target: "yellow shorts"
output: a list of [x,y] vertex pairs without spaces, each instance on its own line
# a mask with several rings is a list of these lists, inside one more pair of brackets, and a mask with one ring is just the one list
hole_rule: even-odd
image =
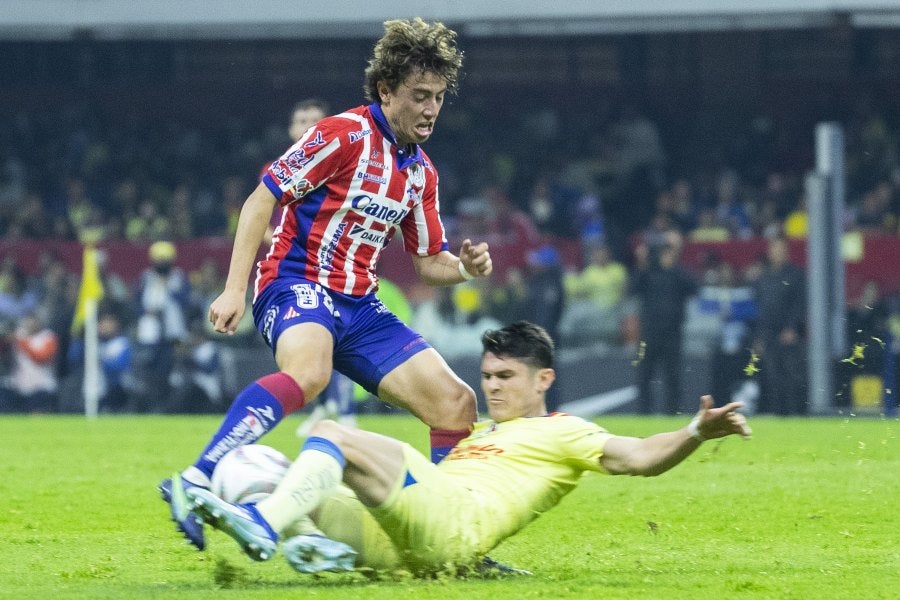
[[366,508],[348,489],[343,488],[320,507],[316,522],[327,536],[350,545],[361,554],[356,565],[377,568],[390,568],[402,565],[418,570],[438,570],[445,567],[470,565],[498,543],[495,528],[474,495],[459,483],[459,479],[445,474],[421,454],[408,445],[404,444],[406,470],[385,502],[377,508]]
[[407,473],[382,505],[369,510],[400,551],[401,561],[415,569],[439,569],[446,566],[471,564],[494,545],[493,529],[475,495],[459,483],[459,478],[449,476],[409,445],[403,445]]

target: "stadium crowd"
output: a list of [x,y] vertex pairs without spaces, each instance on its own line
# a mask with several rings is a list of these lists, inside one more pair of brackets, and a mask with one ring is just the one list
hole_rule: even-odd
[[[756,118],[740,133],[727,157],[686,171],[675,140],[665,139],[652,119],[627,102],[600,112],[590,133],[568,124],[549,108],[523,114],[519,126],[528,143],[506,145],[488,129],[472,140],[473,152],[453,151],[477,116],[477,109],[462,102],[446,111],[446,134],[429,143],[429,152],[439,162],[444,220],[450,240],[477,239],[516,251],[496,254],[493,279],[435,291],[412,286],[404,290],[413,309],[414,326],[444,355],[452,358],[473,348],[482,331],[521,318],[544,325],[563,349],[601,344],[642,352],[642,299],[635,286],[663,248],[673,250],[676,264],[686,243],[754,239],[804,239],[807,227],[802,170],[776,160],[794,151],[789,140],[766,118]],[[25,272],[11,243],[20,240],[132,241],[151,244],[145,271],[137,283],[128,283],[104,269],[105,296],[100,315],[105,390],[104,411],[165,411],[214,410],[223,403],[218,350],[221,344],[252,344],[256,334],[248,321],[232,341],[212,335],[204,320],[209,303],[221,289],[223,272],[212,260],[190,273],[180,270],[173,242],[200,237],[232,237],[242,203],[257,182],[258,167],[290,145],[278,123],[255,134],[238,121],[211,128],[138,124],[131,130],[112,128],[85,102],[59,114],[18,113],[0,135],[0,236],[8,246],[0,264],[0,321],[5,341],[0,359],[4,376],[0,406],[5,411],[78,410],[77,376],[83,351],[80,336],[70,330],[79,277],[50,252],[40,255],[37,270]],[[689,270],[696,287],[678,314],[685,327],[685,345],[714,354],[727,375],[726,395],[741,385],[740,369],[754,359],[760,312],[759,285],[770,265],[765,256],[740,269],[711,252],[700,269]],[[845,229],[869,236],[900,236],[900,129],[884,112],[861,100],[846,125],[848,169]],[[852,336],[900,337],[900,298],[869,285],[862,298],[850,298]],[[536,158],[531,149],[540,145],[562,148],[554,158]]]

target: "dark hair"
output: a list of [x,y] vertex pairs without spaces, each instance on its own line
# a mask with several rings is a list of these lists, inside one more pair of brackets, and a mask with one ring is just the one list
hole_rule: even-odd
[[297,102],[294,106],[291,114],[301,110],[316,109],[320,110],[323,114],[328,115],[330,111],[330,106],[326,101],[318,98],[309,98]]
[[457,92],[463,53],[456,47],[456,33],[439,22],[429,24],[417,17],[413,20],[390,20],[384,22],[385,33],[374,46],[373,54],[365,71],[364,89],[366,98],[371,102],[379,102],[377,83],[383,81],[394,91],[412,72],[434,73],[446,82],[447,92],[452,94]]
[[481,338],[484,353],[490,352],[498,356],[503,356],[518,359],[538,368],[553,368],[554,362],[554,342],[548,333],[543,327],[527,321],[518,321],[497,330],[489,330],[484,332]]

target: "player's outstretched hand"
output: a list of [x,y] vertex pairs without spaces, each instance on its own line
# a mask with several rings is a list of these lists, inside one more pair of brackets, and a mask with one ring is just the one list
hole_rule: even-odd
[[734,434],[740,435],[747,440],[751,437],[752,431],[748,424],[745,416],[737,411],[744,406],[742,402],[732,402],[720,407],[714,407],[714,402],[711,395],[703,395],[700,400],[700,408],[696,416],[698,433],[705,439],[712,439],[725,437]]
[[211,303],[209,310],[208,319],[212,324],[215,331],[232,335],[235,331],[240,320],[244,312],[246,302],[244,294],[225,290]]
[[462,244],[459,257],[468,273],[475,277],[486,277],[490,275],[493,269],[492,262],[488,249],[488,245],[485,241],[474,246],[470,239],[465,239]]

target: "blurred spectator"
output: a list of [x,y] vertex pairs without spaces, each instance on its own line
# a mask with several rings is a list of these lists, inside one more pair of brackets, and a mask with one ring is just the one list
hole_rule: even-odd
[[670,216],[664,212],[656,212],[647,227],[640,231],[639,242],[639,246],[644,246],[646,250],[657,249],[671,242],[673,233],[677,233],[677,229],[672,222]]
[[533,184],[527,200],[529,213],[534,224],[542,234],[566,238],[573,238],[576,234],[576,228],[572,216],[572,208],[577,206],[581,195],[577,188],[562,183],[547,174],[542,174],[537,177]]
[[613,259],[610,248],[603,243],[588,249],[588,262],[580,272],[568,273],[564,274],[564,285],[566,297],[565,307],[560,322],[560,335],[566,344],[582,345],[600,341],[612,343],[618,341],[625,308],[624,302],[627,289],[628,275],[626,267],[621,263]]
[[[118,311],[109,308],[104,302],[98,313],[98,347],[99,359],[102,376],[100,380],[99,409],[101,413],[112,413],[129,412],[135,410],[134,397],[137,385],[135,379],[133,365],[133,354],[131,340],[124,332]],[[83,373],[85,344],[83,336],[79,336],[69,345],[68,360],[78,390]],[[74,405],[66,407],[67,411],[79,412],[83,407]]]
[[[527,315],[526,319],[545,328],[558,348],[562,345],[560,337],[560,323],[565,305],[565,293],[563,281],[563,264],[558,249],[551,245],[547,244],[529,252],[527,256],[528,269],[526,276],[526,283],[529,294]],[[547,407],[551,412],[559,406],[559,386],[556,386],[556,391],[548,390],[546,395]]]
[[789,262],[788,243],[784,238],[776,238],[769,241],[767,255],[768,262],[755,283],[755,296],[758,306],[758,318],[754,334],[754,349],[761,359],[762,395],[760,401],[760,410],[784,415],[805,414],[807,410],[805,355],[805,335],[806,303],[805,274],[800,268]]
[[[882,390],[893,390],[886,380],[892,366],[888,361],[892,360],[890,329],[890,303],[881,297],[880,287],[876,281],[870,280],[865,282],[859,293],[849,301],[847,312],[847,337],[850,347],[848,358],[838,362],[837,376],[840,391],[835,401],[846,406],[852,406],[853,380],[860,376],[880,377]],[[861,349],[860,356],[856,356],[856,348]],[[850,395],[843,392],[850,389]]]
[[856,228],[866,234],[879,235],[893,234],[896,230],[897,224],[897,216],[892,211],[893,191],[889,182],[881,181],[873,189],[866,191],[856,210],[854,222]]
[[[189,321],[208,322],[208,307],[217,296],[224,285],[225,278],[216,260],[209,258],[202,262],[199,268],[189,273],[190,297],[188,315]],[[210,323],[206,330],[212,332]]]
[[[292,110],[287,131],[290,144],[278,143],[279,152],[288,145],[298,142],[310,127],[330,114],[330,105],[325,101],[318,98],[308,98],[296,103]],[[237,199],[238,214],[246,195],[235,190],[232,187],[226,189],[226,205],[229,209],[229,231],[232,231],[232,223],[236,227],[236,216],[230,208]],[[268,248],[271,244],[275,228],[280,225],[284,211],[283,207],[276,207],[273,213],[271,221],[265,232],[261,243],[264,248]],[[260,177],[264,176],[268,163],[261,171]]]
[[[195,234],[193,223],[194,215],[192,209],[192,204],[191,191],[189,186],[182,182],[177,185],[173,191],[170,198],[168,212],[171,224],[171,233],[174,238],[180,240],[193,238]],[[165,236],[159,236],[155,239],[158,239]]]
[[689,240],[695,242],[723,242],[730,239],[731,233],[724,223],[719,220],[717,211],[712,207],[704,207],[699,214],[696,227],[689,234]]
[[695,197],[694,186],[688,178],[684,177],[680,177],[674,181],[671,187],[671,192],[674,214],[673,218],[682,231],[689,231],[696,226],[698,203]]
[[149,241],[169,238],[172,234],[172,225],[169,219],[161,213],[156,201],[146,198],[140,201],[137,214],[130,216],[126,223],[125,235],[128,240],[135,241],[147,240]]
[[554,246],[547,244],[527,253],[528,270],[526,276],[527,287],[529,291],[529,314],[527,320],[540,325],[546,329],[555,343],[559,346],[559,324],[565,301],[565,292],[563,282],[563,267],[560,253]]
[[[752,287],[742,284],[738,279],[733,267],[727,261],[718,261],[716,274],[701,287],[698,294],[698,306],[700,313],[714,317],[718,323],[717,334],[714,340],[712,378],[711,392],[720,404],[731,401],[738,390],[747,380],[743,370],[751,361],[750,347],[752,326],[757,314],[757,306]],[[747,411],[752,411],[752,406],[747,406]]]
[[223,385],[221,352],[218,344],[208,337],[202,323],[196,321],[191,328],[188,338],[176,346],[176,361],[168,380],[172,390],[171,397],[165,399],[162,411],[168,413],[188,414],[218,412],[225,408],[223,404]]
[[6,256],[0,268],[0,320],[6,323],[8,327],[14,328],[16,323],[37,308],[39,300],[37,294],[28,286],[28,278],[25,273],[20,267],[13,256]]
[[123,327],[127,329],[131,326],[135,317],[132,301],[132,290],[124,280],[116,273],[109,269],[109,259],[107,251],[98,248],[97,255],[97,263],[104,292],[103,304],[110,310],[115,312],[121,322]]
[[149,255],[151,266],[142,273],[136,295],[139,311],[136,333],[136,368],[140,385],[139,410],[159,410],[164,399],[168,398],[169,389],[169,379],[175,364],[177,345],[188,340],[188,315],[190,296],[190,285],[184,272],[174,265],[176,254],[175,246],[169,242],[156,242],[150,246]]
[[73,177],[66,181],[63,201],[68,219],[77,235],[80,238],[86,229],[96,226],[98,218],[98,210],[96,205],[88,195],[85,183],[81,178]]
[[[59,256],[49,252],[43,252],[39,258],[38,271],[39,276],[34,280],[32,288],[39,299],[36,311],[43,323],[56,334],[62,354],[69,346],[71,329],[79,287],[77,275],[68,271]],[[60,380],[66,376],[69,364],[64,360],[57,360],[56,364],[57,374]]]
[[461,198],[457,204],[455,216],[448,221],[448,235],[452,234],[455,239],[483,239],[487,234],[487,227],[490,217],[490,208],[486,198],[479,193]]
[[51,221],[50,216],[45,209],[43,200],[36,192],[28,192],[22,203],[13,214],[6,235],[6,239],[41,239],[49,237],[53,232],[47,228],[47,223]]
[[38,413],[56,410],[58,402],[58,381],[55,364],[59,350],[59,342],[56,334],[42,323],[36,312],[28,312],[20,321],[12,335],[13,355],[14,364],[6,388],[3,411]]
[[760,205],[771,204],[774,214],[779,220],[783,220],[793,211],[797,208],[798,200],[798,195],[794,189],[785,173],[781,172],[771,172],[766,177],[765,186],[762,191],[760,201]]
[[749,239],[753,233],[749,216],[746,207],[740,184],[740,179],[738,173],[731,169],[725,169],[719,175],[716,188],[716,210],[719,222],[723,223],[728,229],[733,237],[737,239]]
[[488,214],[487,230],[485,240],[490,245],[504,245],[513,247],[523,252],[538,245],[540,241],[540,235],[530,215],[514,206],[508,195],[507,190],[495,185],[489,185],[482,189],[480,195],[486,199]]
[[506,270],[503,283],[497,286],[493,286],[488,296],[488,314],[495,319],[504,324],[510,323],[528,318],[530,305],[528,285],[523,270],[515,266]]
[[657,188],[661,188],[665,170],[666,158],[660,134],[656,125],[633,104],[625,103],[621,108],[619,118],[612,125],[609,132],[614,148],[614,153],[618,166],[619,177],[624,181],[645,177],[655,184]]
[[[447,287],[425,288],[418,284],[414,293],[416,300],[414,304],[411,328],[417,331],[445,358],[452,359],[461,356],[471,355],[474,341],[479,340],[483,331],[503,326],[500,322],[479,310],[473,310],[476,306],[471,305],[460,307],[455,299],[456,289]],[[463,301],[472,304],[472,298],[478,298],[477,294],[463,294]]]
[[671,243],[650,248],[646,267],[638,271],[634,279],[633,292],[640,302],[640,331],[643,355],[638,364],[639,410],[643,415],[655,412],[660,405],[653,390],[653,380],[657,367],[661,367],[664,381],[664,402],[660,403],[667,414],[677,414],[681,398],[681,364],[683,331],[686,301],[696,293],[697,285],[691,276],[679,265],[680,250]]
[[[225,208],[225,212],[227,221],[227,230],[226,232],[229,237],[234,237],[237,227],[238,220],[244,202],[249,192],[246,188],[246,183],[243,178],[236,176],[230,176],[223,179],[221,184],[222,204]],[[279,206],[273,212],[278,212]],[[271,242],[271,236],[268,241]]]
[[756,235],[765,239],[770,239],[782,235],[783,231],[783,220],[778,217],[776,204],[768,200],[764,200],[753,217],[753,223],[754,231]]
[[784,220],[783,229],[784,236],[789,239],[805,239],[808,233],[809,219],[808,213],[806,209],[806,197],[802,196],[797,206],[787,214]]

